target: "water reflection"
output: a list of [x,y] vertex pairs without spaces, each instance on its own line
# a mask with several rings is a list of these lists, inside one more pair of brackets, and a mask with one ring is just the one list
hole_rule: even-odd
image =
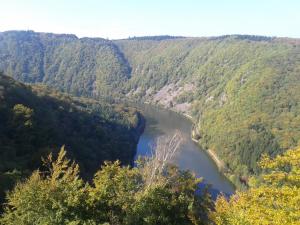
[[141,110],[146,119],[146,127],[144,132],[140,139],[138,144],[136,157],[148,155],[151,153],[151,146],[158,136],[166,134],[174,133],[177,129],[181,131],[186,140],[182,146],[176,157],[175,162],[181,169],[187,169],[193,171],[197,177],[203,177],[206,184],[211,184],[210,192],[214,197],[218,193],[222,192],[228,196],[234,192],[234,186],[219,172],[217,167],[210,157],[193,142],[190,137],[190,133],[192,125],[190,121],[174,112],[147,105],[138,105],[137,107]]

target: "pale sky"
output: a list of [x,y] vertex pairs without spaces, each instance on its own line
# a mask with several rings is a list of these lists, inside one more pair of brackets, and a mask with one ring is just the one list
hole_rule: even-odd
[[91,37],[100,37],[114,39],[132,36],[161,35],[200,36],[213,36],[229,34],[248,34],[272,36],[300,37],[300,0],[184,0],[2,0],[0,6],[0,31],[13,30],[33,30],[39,32],[68,33],[75,34],[80,37],[86,36]]

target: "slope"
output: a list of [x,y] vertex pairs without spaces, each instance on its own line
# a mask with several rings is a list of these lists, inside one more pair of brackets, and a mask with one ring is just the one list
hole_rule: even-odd
[[187,38],[158,41],[122,40],[117,42],[132,68],[132,73],[127,88],[129,98],[137,98],[154,104],[158,104],[192,116],[195,123],[194,136],[205,149],[212,149],[226,164],[226,172],[233,174],[230,179],[238,184],[240,180],[246,181],[249,173],[260,174],[257,162],[263,152],[275,155],[297,145],[300,138],[300,49],[299,40],[253,36],[246,36],[236,35],[212,38]]
[[47,89],[42,86],[28,86],[15,81],[11,78],[0,74],[0,81],[0,186],[0,190],[6,189],[6,186],[10,184],[10,180],[16,177],[21,177],[40,167],[41,158],[52,152],[56,154],[60,147],[63,145],[72,150],[69,153],[71,158],[75,159],[79,164],[84,177],[89,178],[98,169],[105,159],[113,161],[118,159],[124,164],[132,164],[140,131],[141,122],[139,113],[135,110],[131,108],[126,108],[120,105],[113,105],[87,99],[81,99]]
[[39,82],[81,96],[118,98],[122,100],[130,99],[160,105],[177,111],[192,117],[195,123],[194,136],[202,147],[215,153],[226,165],[225,171],[235,183],[246,182],[249,174],[260,174],[257,162],[263,152],[275,155],[297,145],[300,135],[300,70],[300,39],[268,37],[243,35],[231,35],[207,38],[192,38],[161,36],[155,37],[145,37],[111,41],[100,39],[78,38],[72,35],[59,35],[28,32],[5,32],[0,34],[0,69],[22,81],[35,83]]
[[110,41],[99,38],[83,38],[79,39],[74,35],[70,35],[64,34],[60,35],[47,33],[37,33],[30,31],[12,31],[0,33],[0,67],[6,74],[26,83],[43,83],[59,90],[64,91],[81,96],[95,96],[108,95],[117,84],[125,82],[130,74],[130,68],[122,54],[116,45]]

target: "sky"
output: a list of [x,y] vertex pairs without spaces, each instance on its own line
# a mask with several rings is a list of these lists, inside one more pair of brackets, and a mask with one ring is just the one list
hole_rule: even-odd
[[162,35],[185,36],[214,36],[230,34],[244,34],[289,37],[295,37],[300,38],[300,0],[183,0],[2,0],[0,6],[0,31],[13,30],[33,30],[37,32],[68,33],[76,34],[79,37],[99,37],[113,39],[126,38],[136,36]]

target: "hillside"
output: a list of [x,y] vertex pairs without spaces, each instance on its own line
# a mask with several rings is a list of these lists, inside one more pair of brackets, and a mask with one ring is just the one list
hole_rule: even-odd
[[131,98],[137,98],[191,115],[195,122],[196,137],[204,148],[213,150],[227,164],[227,172],[236,174],[230,178],[234,183],[238,183],[240,178],[247,177],[249,173],[259,173],[257,162],[263,152],[274,155],[296,145],[300,137],[300,44],[299,40],[249,36],[225,36],[216,38],[186,38],[173,40],[155,41],[140,41],[124,40],[117,42],[132,68],[131,78],[128,83],[127,96]]
[[8,75],[23,82],[34,83],[43,83],[57,89],[81,96],[95,96],[108,95],[117,85],[127,80],[130,73],[130,68],[117,46],[110,41],[99,38],[78,38],[74,35],[69,35],[65,34],[59,35],[47,33],[37,33],[29,31],[19,32],[6,32],[0,33],[0,68]]
[[195,123],[196,137],[203,148],[213,150],[225,163],[227,172],[234,183],[247,179],[249,173],[260,173],[257,162],[262,153],[277,154],[297,145],[300,138],[300,41],[296,39],[241,35],[236,35],[206,38],[192,38],[161,36],[110,41],[102,39],[78,38],[72,35],[61,35],[27,32],[2,32],[0,36],[0,69],[19,80],[32,83],[43,83],[55,88],[79,95],[95,97],[104,96],[142,101],[158,104],[192,116]]
[[6,185],[10,186],[10,180],[16,177],[26,175],[35,169],[40,168],[41,158],[46,156],[52,151],[55,155],[63,144],[66,148],[73,149],[69,153],[69,157],[76,160],[79,163],[82,174],[85,178],[89,178],[98,169],[104,160],[119,160],[124,164],[132,164],[136,149],[137,140],[139,136],[140,116],[138,112],[131,108],[126,108],[120,105],[113,105],[80,98],[74,98],[68,95],[53,91],[41,86],[28,86],[15,81],[11,78],[0,74],[0,185],[0,196],[7,187],[1,185]]

